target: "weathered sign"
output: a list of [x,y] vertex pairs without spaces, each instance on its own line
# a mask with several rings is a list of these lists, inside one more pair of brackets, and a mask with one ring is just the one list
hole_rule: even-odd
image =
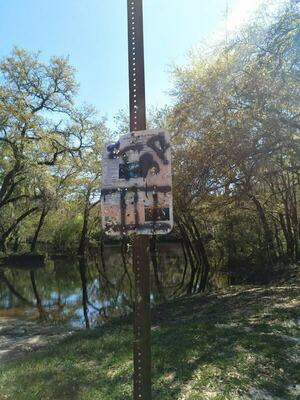
[[137,131],[121,136],[118,142],[106,146],[103,156],[103,176],[101,193],[102,197],[102,225],[107,235],[114,236],[120,236],[136,234],[149,235],[156,234],[167,234],[172,230],[173,224],[172,190],[170,138],[166,131],[158,129],[154,130]]

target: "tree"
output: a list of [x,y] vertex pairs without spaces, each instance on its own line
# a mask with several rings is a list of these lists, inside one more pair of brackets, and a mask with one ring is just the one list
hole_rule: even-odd
[[[298,198],[299,194],[299,119],[300,115],[299,108],[299,5],[289,0],[276,15],[271,16],[262,11],[252,23],[227,43],[221,43],[217,49],[209,54],[196,54],[186,68],[176,68],[175,73],[176,84],[173,93],[176,98],[174,109],[169,115],[167,123],[173,134],[174,151],[175,205],[178,217],[178,226],[185,230],[186,241],[190,236],[190,257],[193,261],[192,276],[197,276],[197,253],[193,222],[200,227],[201,237],[211,234],[217,241],[218,231],[225,221],[235,221],[227,226],[228,244],[234,240],[233,231],[238,229],[239,219],[235,218],[242,210],[249,220],[256,217],[257,242],[251,256],[244,259],[249,265],[260,258],[260,267],[265,266],[270,273],[282,250],[281,242],[285,240],[289,258],[295,259],[299,248]],[[232,243],[225,251],[227,261],[238,251],[237,243]],[[211,248],[219,248],[215,243]],[[243,240],[247,245],[247,236]]]
[[82,151],[85,146],[85,137],[90,134],[95,125],[90,119],[94,116],[94,112],[86,106],[81,110],[75,108],[74,103],[77,87],[74,78],[74,70],[69,66],[67,58],[53,57],[48,64],[40,62],[38,54],[31,54],[16,48],[11,55],[2,61],[0,65],[1,78],[0,91],[0,152],[2,156],[0,162],[0,247],[2,251],[6,251],[6,244],[9,237],[25,219],[41,210],[44,220],[46,211],[45,204],[50,204],[45,200],[54,195],[59,181],[63,181],[67,177],[62,174],[62,170],[66,170],[74,158],[80,158]]

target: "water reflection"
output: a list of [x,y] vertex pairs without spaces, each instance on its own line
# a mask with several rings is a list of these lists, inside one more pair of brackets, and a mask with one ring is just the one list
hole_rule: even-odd
[[[126,314],[132,310],[133,296],[133,282],[131,250],[127,245],[120,246],[106,246],[102,253],[97,251],[87,259],[80,258],[47,256],[44,267],[31,269],[23,265],[2,265],[0,269],[6,280],[0,279],[0,315],[19,315],[28,314],[34,318],[42,318],[54,323],[63,323],[78,327],[92,327],[102,323],[112,317]],[[157,303],[172,296],[181,281],[184,265],[183,256],[179,245],[162,243],[156,248],[157,264],[152,270],[151,282],[151,303]]]

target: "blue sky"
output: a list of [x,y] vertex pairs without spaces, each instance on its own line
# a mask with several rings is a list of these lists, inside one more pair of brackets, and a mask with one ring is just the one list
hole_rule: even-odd
[[[30,51],[41,51],[43,59],[47,60],[51,55],[60,55],[69,56],[70,64],[76,68],[76,78],[80,85],[79,102],[86,102],[95,106],[101,115],[107,116],[109,126],[113,127],[113,116],[120,110],[128,106],[127,49],[127,29],[126,0],[0,0],[1,23],[0,28],[0,58],[8,55],[14,45]],[[229,8],[228,25],[229,29],[242,20],[260,0],[144,0],[145,69],[146,75],[146,100],[148,105],[161,106],[171,102],[168,92],[171,87],[171,68],[173,64],[181,65],[187,62],[187,52],[204,39],[208,39],[217,31],[221,32],[224,27],[224,19],[227,3]]]

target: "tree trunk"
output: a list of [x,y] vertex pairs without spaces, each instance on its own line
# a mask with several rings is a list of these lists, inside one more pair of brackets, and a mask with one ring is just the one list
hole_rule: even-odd
[[90,325],[88,313],[88,302],[89,304],[88,297],[87,285],[86,272],[86,261],[84,257],[79,258],[79,269],[81,281],[82,291],[82,304],[84,317],[85,323],[86,328],[89,329]]
[[44,320],[47,319],[46,313],[43,307],[40,295],[39,294],[36,283],[35,274],[35,273],[32,269],[30,272],[30,277],[33,290],[36,301],[36,306],[38,310],[40,317],[40,318]]
[[6,243],[6,242],[9,236],[19,224],[20,222],[33,213],[37,210],[38,210],[38,207],[33,207],[25,212],[19,216],[13,224],[4,232],[0,238],[0,251],[3,251],[5,254],[7,250]]
[[39,222],[34,235],[31,245],[31,252],[35,252],[36,248],[36,246],[39,234],[42,227],[45,221],[46,216],[48,212],[48,210],[45,205],[42,210],[42,212],[40,216]]
[[187,271],[188,261],[186,251],[184,245],[183,240],[181,240],[181,246],[184,258],[184,270],[183,272],[181,281],[179,285],[174,292],[173,295],[174,296],[181,290],[184,284]]
[[[46,314],[44,308],[43,309],[41,298],[38,291],[35,276],[35,271],[31,270],[30,273],[30,278],[32,286],[36,301],[36,306],[38,310],[41,319],[46,319]],[[40,231],[43,225],[48,211],[47,212],[46,206],[44,206],[40,217],[39,222],[34,235],[31,245],[31,249],[30,249],[32,253],[35,252],[37,242]]]
[[264,211],[262,206],[259,201],[254,195],[250,194],[249,193],[249,198],[254,202],[258,214],[262,224],[264,235],[264,240],[269,262],[268,269],[273,268],[274,262],[275,253],[275,249],[273,241],[273,234],[271,228],[270,228]]
[[182,224],[178,219],[177,223],[181,234],[184,245],[185,245],[187,257],[191,268],[191,272],[190,279],[187,285],[186,290],[187,295],[188,295],[192,294],[196,273],[196,269],[195,265],[192,251],[191,247],[192,245],[190,241],[187,233],[184,226]]
[[286,257],[288,260],[292,259],[293,255],[293,241],[287,228],[284,216],[282,213],[279,213],[279,218],[281,227],[285,238],[286,246]]
[[90,205],[89,203],[91,190],[89,187],[86,194],[84,210],[84,216],[82,229],[81,234],[80,241],[77,254],[80,256],[84,256],[86,252],[87,246],[88,226],[90,210]]
[[201,279],[199,287],[198,292],[202,292],[205,291],[208,281],[208,277],[210,269],[211,269],[207,254],[200,233],[196,224],[195,220],[191,217],[191,221],[193,225],[197,238],[197,248],[201,257],[202,265],[203,266],[201,275]]
[[13,294],[20,300],[26,304],[31,305],[33,305],[32,302],[31,302],[23,296],[18,292],[10,281],[9,281],[4,272],[0,270],[0,280],[2,280],[7,286],[12,294]]
[[153,268],[154,274],[155,283],[160,297],[163,301],[166,301],[166,299],[159,277],[158,267],[157,258],[156,237],[155,235],[150,238],[150,252],[151,260]]
[[133,297],[133,286],[130,274],[129,273],[127,266],[126,255],[126,251],[127,243],[124,237],[122,240],[121,249],[121,253],[124,270],[124,272],[126,275],[128,279],[129,285],[129,292],[131,305],[132,307],[134,302]]

